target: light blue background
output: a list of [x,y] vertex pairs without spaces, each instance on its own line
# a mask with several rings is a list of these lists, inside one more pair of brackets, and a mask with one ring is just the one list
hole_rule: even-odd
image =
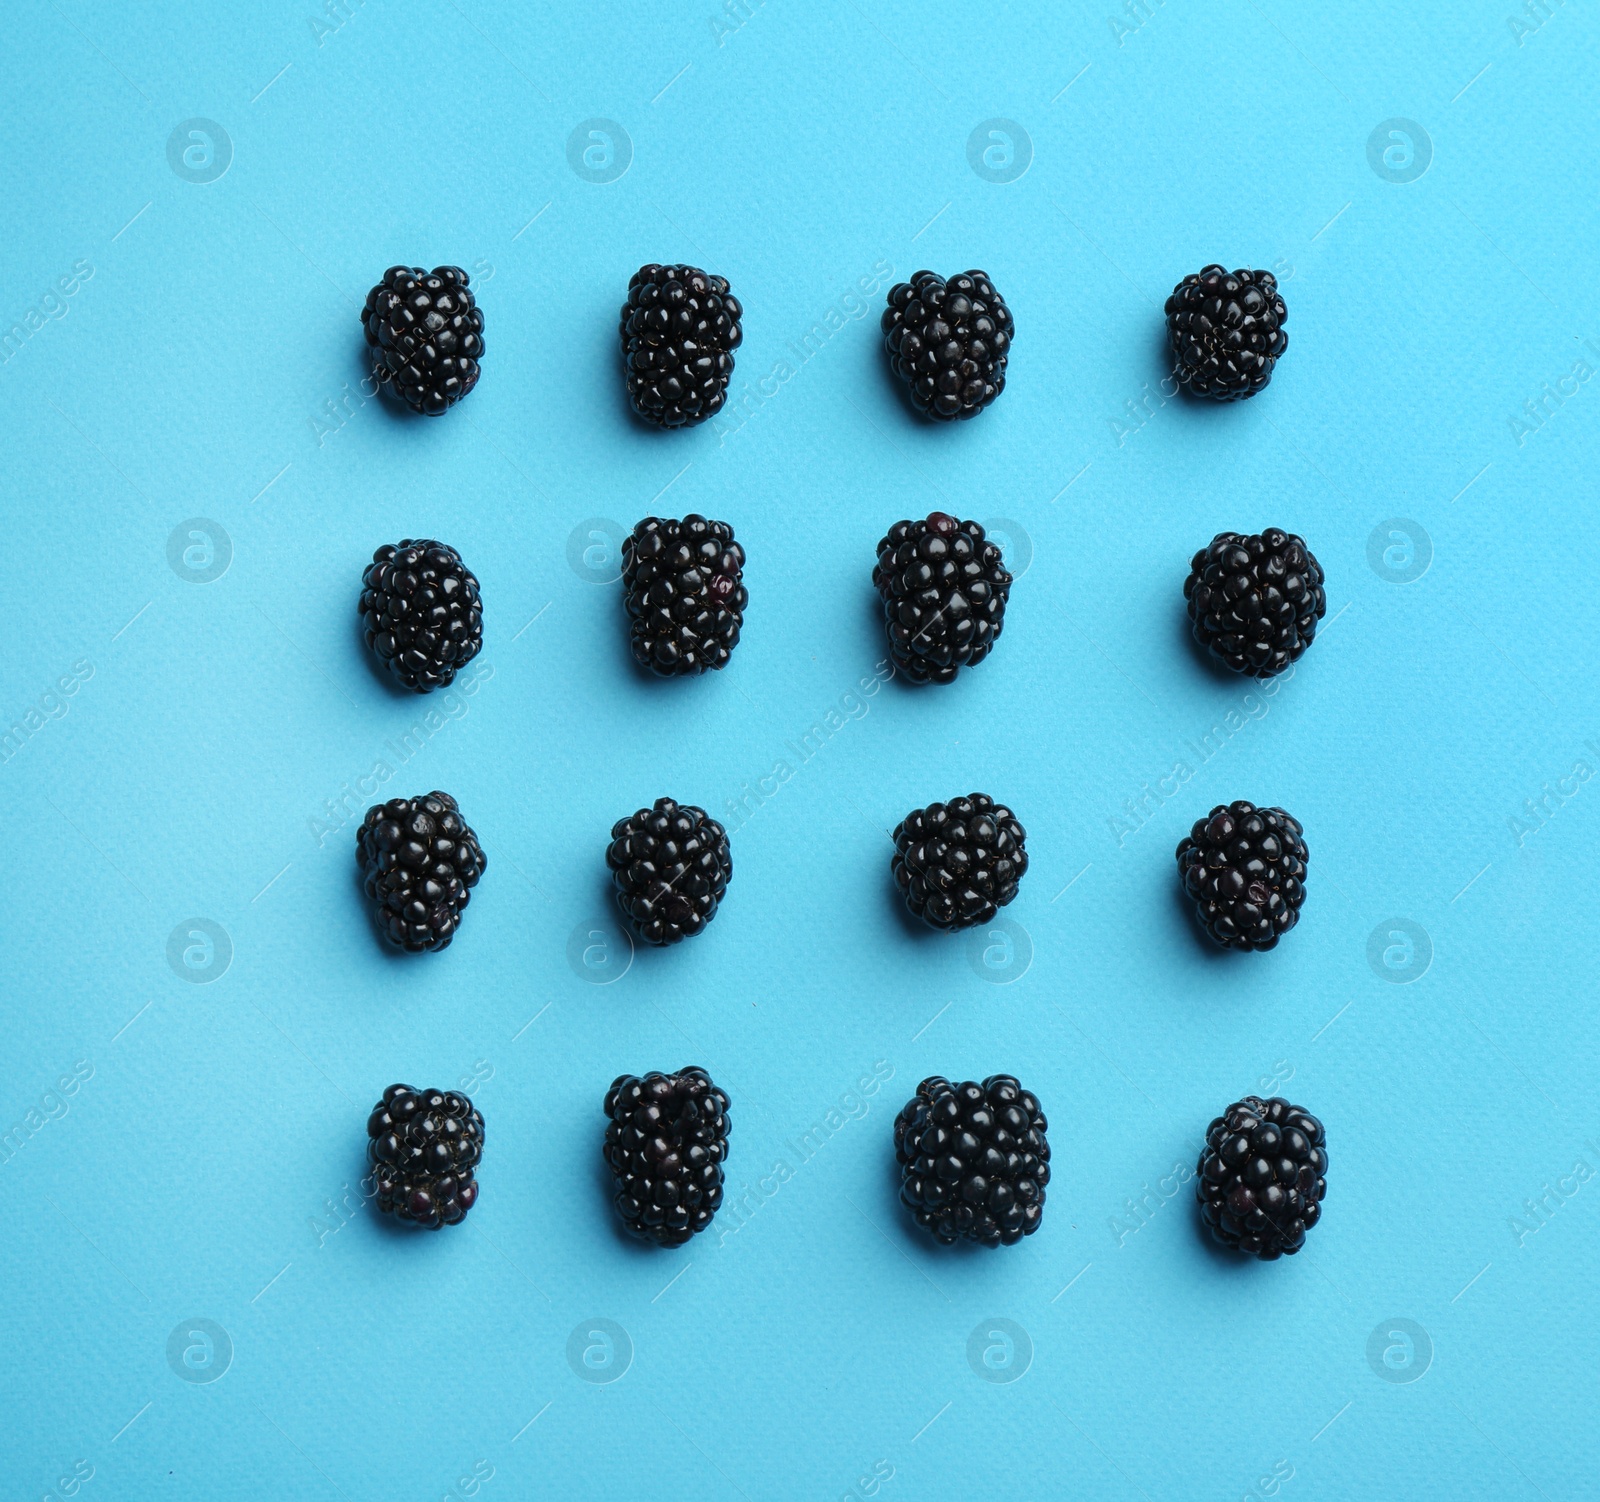
[[[1506,4],[1198,5],[936,8],[895,0],[531,8],[499,0],[356,4],[340,26],[309,4],[149,8],[23,0],[7,13],[2,315],[39,324],[0,367],[0,474],[8,549],[0,712],[10,725],[81,660],[94,672],[0,769],[10,854],[0,1122],[23,1125],[1,1170],[0,1463],[8,1495],[35,1497],[83,1460],[88,1498],[437,1498],[479,1464],[479,1496],[617,1496],[835,1499],[878,1466],[877,1496],[1241,1498],[1266,1475],[1285,1497],[1592,1497],[1597,1239],[1600,1161],[1594,982],[1600,784],[1557,780],[1600,760],[1594,487],[1600,383],[1577,377],[1535,428],[1524,404],[1600,354],[1595,12],[1566,4],[1537,28]],[[1020,576],[994,657],[947,691],[885,686],[734,835],[735,881],[712,929],[600,986],[582,978],[584,935],[608,912],[602,854],[611,821],[663,792],[721,812],[884,656],[868,574],[886,525],[937,508],[998,519]],[[354,620],[361,568],[377,544],[423,534],[456,544],[482,581],[487,616],[480,679],[385,791],[453,791],[490,857],[455,947],[417,961],[378,948],[353,879],[353,817],[322,843],[312,825],[431,703],[398,697],[370,670]],[[1055,1170],[1041,1233],[995,1255],[937,1248],[897,1208],[891,1116],[924,1074],[1016,1071],[1047,1107]],[[567,562],[579,523],[655,512],[725,517],[749,550],[747,631],[728,671],[701,682],[643,682],[629,668],[618,586],[588,583]],[[681,258],[728,276],[747,311],[735,387],[763,378],[832,306],[843,326],[745,422],[658,435],[626,418],[615,346],[617,308],[637,264]],[[704,1063],[733,1096],[730,1190],[751,1207],[680,1251],[639,1250],[616,1235],[598,1162],[603,1092],[617,1072]],[[1329,1125],[1327,1215],[1297,1259],[1244,1265],[1204,1245],[1181,1173],[1222,1105],[1273,1082]],[[1221,528],[1300,530],[1326,566],[1330,610],[1315,647],[1270,701],[1211,671],[1186,642],[1180,589],[1190,554]],[[1018,323],[1005,397],[970,425],[920,427],[890,386],[871,308],[843,300],[877,266],[990,271]],[[1010,802],[1028,827],[1032,865],[1004,936],[972,942],[913,931],[892,904],[887,831],[909,807],[976,788]],[[1284,804],[1307,828],[1311,893],[1298,929],[1265,957],[1203,949],[1175,896],[1174,843],[1216,801]],[[360,298],[391,262],[467,266],[487,317],[483,380],[462,408],[429,422],[361,398]],[[480,1203],[462,1229],[398,1235],[359,1205],[366,1112],[390,1082],[469,1087],[489,1123]],[[1211,260],[1278,269],[1290,311],[1288,355],[1262,398],[1224,409],[1161,400],[1163,298],[1177,278]],[[595,116],[625,127],[632,164],[606,185],[568,167],[568,134]],[[169,168],[168,136],[196,116],[226,129],[232,164],[204,185]],[[1005,185],[969,168],[968,135],[997,116],[1024,127],[1032,163]],[[168,536],[196,517],[230,539],[228,571],[201,585],[168,566]],[[1426,174],[1397,184],[1369,165],[1368,137],[1399,116],[1432,141]],[[1024,1330],[1032,1359],[1015,1382],[982,1381],[967,1341],[1004,1318]],[[580,1380],[567,1340],[603,1318],[625,1330],[633,1359]],[[208,985],[180,975],[193,917],[221,926],[232,964]],[[1402,585],[1382,565],[1395,517],[1413,522],[1431,566]],[[1421,926],[1433,956],[1420,980],[1391,984],[1404,953],[1391,918]],[[1368,1336],[1400,1318],[1427,1340],[1369,1365]],[[54,318],[42,294],[81,259],[94,268]],[[1240,727],[1204,765],[1185,749],[1233,711]],[[793,1145],[833,1108],[842,1124],[806,1163]],[[94,1071],[69,1099],[45,1095],[78,1060]],[[1195,775],[1162,802],[1158,781],[1186,759]],[[194,1320],[227,1332],[207,1368]]]

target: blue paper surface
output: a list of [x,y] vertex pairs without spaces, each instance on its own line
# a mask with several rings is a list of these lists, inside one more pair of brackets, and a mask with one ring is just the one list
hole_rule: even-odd
[[[1129,1497],[1592,1497],[1600,1147],[1594,990],[1600,695],[1595,686],[1600,218],[1593,182],[1599,17],[1583,5],[1168,3],[932,8],[904,0],[524,7],[501,0],[157,7],[23,0],[7,14],[0,472],[8,550],[0,679],[9,928],[1,1051],[0,1472],[16,1497]],[[897,1204],[891,1121],[922,1076],[1016,1072],[1048,1111],[1054,1170],[1041,1232],[998,1254],[937,1247]],[[664,1253],[618,1235],[599,1158],[602,1095],[617,1073],[704,1064],[733,1099],[728,1204],[706,1236]],[[937,508],[990,524],[1018,575],[998,650],[947,690],[888,683],[869,569],[886,528]],[[746,631],[727,671],[698,681],[643,682],[628,659],[615,542],[640,516],[694,511],[729,520],[748,551]],[[1328,1124],[1326,1214],[1298,1258],[1245,1264],[1200,1239],[1190,1176],[1209,1119],[1246,1092],[1284,1093]],[[1264,688],[1214,672],[1189,643],[1180,588],[1192,554],[1220,529],[1300,531],[1327,569],[1328,618],[1294,674]],[[624,409],[615,322],[633,268],[680,259],[729,277],[746,310],[729,414],[692,432],[647,432]],[[380,948],[354,878],[354,829],[377,788],[454,793],[490,859],[453,948],[419,959]],[[922,268],[989,271],[1017,320],[1006,393],[976,421],[920,425],[890,381],[876,326],[888,285]],[[1266,956],[1208,950],[1178,900],[1173,847],[1212,804],[1241,797],[1286,807],[1306,826],[1310,894],[1299,927]],[[377,545],[416,535],[453,543],[483,582],[485,650],[451,695],[402,697],[373,672],[355,620],[361,570]],[[965,938],[917,932],[894,903],[888,832],[908,809],[976,789],[1008,802],[1027,826],[1032,866],[1003,923]],[[487,319],[482,382],[461,407],[427,422],[369,395],[357,313],[367,288],[393,263],[465,266]],[[632,955],[617,931],[602,856],[612,821],[663,794],[703,805],[731,827],[735,877],[720,915],[694,943]],[[366,1113],[392,1081],[468,1090],[488,1120],[480,1202],[461,1228],[404,1235],[362,1203]],[[1289,306],[1289,351],[1259,399],[1202,407],[1164,388],[1163,298],[1210,260],[1274,270]]]

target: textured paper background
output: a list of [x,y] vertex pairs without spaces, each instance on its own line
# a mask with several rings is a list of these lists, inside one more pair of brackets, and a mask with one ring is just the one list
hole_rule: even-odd
[[[25,0],[8,14],[0,472],[8,541],[0,718],[23,727],[0,766],[10,920],[0,1078],[4,1202],[0,1460],[9,1494],[105,1497],[888,1497],[1576,1497],[1592,1493],[1598,1141],[1594,988],[1600,698],[1594,683],[1600,233],[1592,113],[1600,22],[1586,6],[1187,4],[925,7],[906,0],[536,9],[500,2],[147,8]],[[891,1117],[924,1074],[1009,1071],[1044,1101],[1055,1158],[1043,1231],[994,1256],[938,1249],[897,1208]],[[859,690],[884,655],[868,573],[886,525],[939,507],[994,524],[1020,576],[996,655],[948,691]],[[730,1209],[690,1248],[644,1252],[615,1234],[598,1161],[601,1094],[617,1072],[706,1064],[733,1097]],[[727,518],[749,550],[747,631],[728,671],[706,682],[643,683],[629,665],[607,539],[651,511]],[[1328,1213],[1297,1260],[1242,1266],[1199,1240],[1187,1175],[1210,1116],[1241,1093],[1277,1088],[1323,1116],[1331,1135]],[[1187,644],[1180,589],[1190,554],[1221,528],[1301,530],[1328,571],[1329,614],[1313,651],[1271,695],[1213,673]],[[638,263],[680,258],[729,276],[747,311],[733,419],[665,436],[627,419],[615,351],[616,308]],[[608,927],[602,853],[611,821],[663,792],[725,812],[785,758],[796,775],[738,821],[728,902],[702,940],[629,959]],[[358,900],[352,838],[377,761],[396,792],[453,791],[491,862],[453,949],[418,961],[380,951]],[[989,270],[1018,322],[1007,392],[980,420],[944,431],[915,424],[888,381],[875,327],[888,281],[923,267]],[[1172,848],[1192,819],[1235,796],[1287,806],[1313,853],[1305,918],[1275,954],[1225,957],[1201,947],[1176,897]],[[418,534],[453,542],[482,579],[488,623],[478,674],[450,700],[399,698],[369,668],[354,620],[360,572],[375,545]],[[909,807],[979,787],[1016,807],[1034,864],[1000,931],[966,940],[914,932],[892,904],[886,832]],[[363,398],[359,300],[394,261],[465,265],[487,316],[484,379],[464,407],[429,423]],[[469,1088],[489,1123],[480,1207],[439,1237],[394,1234],[361,1205],[365,1114],[391,1081]],[[1261,399],[1216,410],[1165,397],[1161,303],[1175,280],[1211,260],[1277,269],[1290,309],[1288,355]]]

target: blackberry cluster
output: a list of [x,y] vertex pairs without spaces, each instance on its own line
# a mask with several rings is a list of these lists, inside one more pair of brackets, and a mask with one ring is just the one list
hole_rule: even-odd
[[461,1221],[476,1202],[478,1190],[474,1172],[481,1159],[485,1136],[483,1116],[464,1095],[397,1084],[388,1088],[368,1119],[368,1154],[378,1209],[432,1230]]
[[901,1199],[922,1226],[946,1244],[965,1238],[991,1248],[1015,1243],[1039,1229],[1050,1174],[1047,1123],[1036,1097],[1010,1075],[992,1075],[979,1084],[969,1081],[954,1085],[940,1076],[926,1078],[897,1117],[894,1130],[896,1156],[902,1170]]
[[986,923],[1017,896],[1018,884],[1028,868],[1024,828],[1009,809],[982,793],[934,804],[906,815],[894,831],[893,877],[911,912],[937,929],[952,930]]
[[1267,1261],[1302,1249],[1307,1231],[1318,1222],[1326,1189],[1327,1160],[1324,1125],[1314,1116],[1280,1097],[1265,1099],[1247,1095],[1210,1124],[1198,1167],[1197,1192],[1203,1221],[1218,1242]]
[[603,1104],[608,1119],[603,1156],[615,1179],[614,1206],[627,1229],[634,1235],[667,1246],[680,1246],[708,1226],[722,1201],[724,1169],[729,1131],[729,1099],[701,1067],[687,1067],[674,1074],[652,1072],[643,1077],[622,1075],[612,1084]]
[[456,266],[439,266],[430,273],[421,268],[396,266],[386,271],[381,282],[370,290],[361,317],[366,342],[373,352],[373,374],[380,384],[391,389],[415,411],[437,416],[468,394],[478,381],[484,347],[482,314],[469,287],[468,273]]
[[1246,950],[1269,950],[1296,924],[1305,895],[1308,854],[1301,824],[1279,807],[1259,808],[1245,800],[1214,808],[1207,818],[1197,821],[1175,852],[1180,873],[1201,925],[1221,946]]
[[486,869],[486,858],[472,829],[461,819],[455,799],[437,790],[423,797],[392,799],[368,810],[357,836],[357,851],[367,896],[373,901],[376,919],[391,943],[409,952],[442,950],[452,942],[473,889]]
[[700,423],[722,410],[734,365],[733,352],[742,341],[741,304],[730,292],[729,281],[691,266],[650,264],[640,268],[630,280],[628,298],[621,311],[620,332],[629,401],[636,415],[657,427],[672,428]]
[[1000,547],[987,540],[983,525],[934,511],[925,521],[900,520],[879,543],[872,580],[883,602],[889,647],[896,667],[915,683],[951,683],[961,666],[974,666],[988,656],[1002,631],[1012,576],[1004,565]]
[[1219,533],[1208,546],[1195,554],[1183,589],[1195,639],[1218,660],[1234,671],[1261,678],[1274,676],[1299,659],[1310,646],[1326,609],[1323,571],[1301,537],[1274,528],[1258,534]]
[[972,270],[947,280],[924,269],[891,289],[881,323],[892,370],[907,386],[913,405],[923,416],[942,421],[971,418],[993,402],[1004,389],[1007,360],[1014,330],[1011,312],[983,270]]
[[1269,385],[1277,359],[1286,351],[1288,340],[1282,328],[1289,314],[1272,273],[1239,269],[1231,273],[1214,263],[1182,279],[1166,302],[1167,327],[1176,381],[1193,395],[1224,401],[1250,398]]
[[458,671],[478,654],[482,646],[482,614],[479,584],[455,549],[433,540],[408,540],[378,548],[363,575],[359,605],[366,643],[387,671],[406,687],[422,693],[450,685]]
[[606,856],[621,909],[644,941],[664,947],[700,933],[714,916],[732,875],[731,849],[723,826],[698,807],[660,797],[652,808],[639,810],[614,824]]
[[623,579],[634,659],[642,666],[663,677],[697,674],[725,667],[739,639],[748,593],[741,580],[745,554],[728,524],[692,514],[680,520],[648,517],[638,523],[623,544]]

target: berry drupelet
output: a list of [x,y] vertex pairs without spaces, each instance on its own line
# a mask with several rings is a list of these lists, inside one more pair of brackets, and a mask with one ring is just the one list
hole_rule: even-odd
[[603,1156],[615,1179],[614,1205],[625,1227],[634,1235],[664,1246],[680,1246],[708,1226],[721,1203],[729,1130],[729,1099],[701,1067],[686,1067],[674,1074],[620,1075],[607,1092],[603,1106],[608,1119]]
[[378,548],[363,574],[359,605],[366,643],[386,670],[404,686],[421,693],[449,686],[458,671],[479,654],[482,646],[482,614],[479,584],[454,548],[430,539],[408,540]]
[[468,273],[456,266],[440,266],[429,272],[419,267],[395,266],[386,271],[381,282],[369,292],[361,316],[366,342],[373,352],[373,376],[419,414],[438,415],[467,395],[478,381],[484,347],[482,314],[469,287]]
[[1239,269],[1231,273],[1214,263],[1180,281],[1164,305],[1175,381],[1193,395],[1223,401],[1250,398],[1269,385],[1277,359],[1286,351],[1288,340],[1282,328],[1289,314],[1272,273]]
[[1323,1123],[1309,1113],[1278,1096],[1266,1100],[1248,1095],[1211,1122],[1198,1166],[1197,1194],[1204,1223],[1218,1242],[1267,1261],[1302,1249],[1307,1231],[1319,1221],[1326,1187],[1327,1158]]
[[1036,1097],[1010,1075],[992,1075],[979,1084],[970,1081],[954,1084],[940,1076],[924,1079],[894,1122],[895,1153],[902,1170],[901,1198],[920,1224],[944,1244],[965,1238],[991,1248],[1015,1243],[1039,1229],[1050,1173],[1047,1122]]
[[1195,638],[1218,661],[1234,671],[1260,678],[1274,676],[1299,659],[1311,644],[1326,607],[1323,570],[1301,537],[1273,528],[1259,534],[1219,533],[1206,548],[1196,553],[1183,589]]
[[452,942],[473,889],[486,869],[486,858],[473,831],[461,818],[454,798],[437,790],[423,797],[393,799],[369,809],[358,833],[357,848],[366,894],[373,901],[376,919],[390,942],[410,953],[444,949]]
[[663,677],[692,675],[725,667],[739,639],[748,593],[741,580],[745,554],[728,524],[692,514],[680,520],[649,517],[639,522],[623,543],[623,578],[633,656],[640,665]]
[[924,269],[891,289],[881,323],[892,371],[905,383],[916,411],[931,419],[945,421],[970,418],[991,404],[1004,389],[1008,354],[1014,331],[1011,312],[983,270],[972,270],[947,280]]
[[894,879],[911,912],[935,928],[950,930],[985,924],[1016,897],[1019,883],[1028,867],[1024,828],[1009,809],[982,793],[941,803],[908,813],[894,831],[895,853],[891,862]]
[[1203,928],[1223,947],[1250,950],[1269,950],[1297,923],[1305,895],[1308,854],[1301,824],[1279,807],[1258,808],[1247,800],[1215,807],[1205,819],[1198,820],[1175,852],[1182,880]]
[[672,428],[697,424],[715,415],[723,407],[734,364],[733,352],[742,341],[741,306],[726,280],[691,266],[650,264],[640,268],[630,280],[627,300],[621,309],[620,332],[628,398],[635,414],[653,426]]
[[377,1205],[381,1211],[433,1230],[460,1222],[476,1201],[478,1189],[474,1174],[484,1147],[484,1117],[464,1095],[397,1084],[388,1088],[368,1119],[368,1153]]
[[934,511],[925,521],[901,520],[879,541],[872,579],[883,603],[889,647],[897,668],[913,682],[949,684],[961,666],[975,666],[989,654],[1002,631],[1012,576],[1004,565],[1000,546],[987,540],[983,525]]
[[731,850],[724,827],[698,807],[660,797],[651,809],[641,809],[614,825],[606,855],[620,907],[643,940],[664,947],[700,933],[715,915],[732,875]]

